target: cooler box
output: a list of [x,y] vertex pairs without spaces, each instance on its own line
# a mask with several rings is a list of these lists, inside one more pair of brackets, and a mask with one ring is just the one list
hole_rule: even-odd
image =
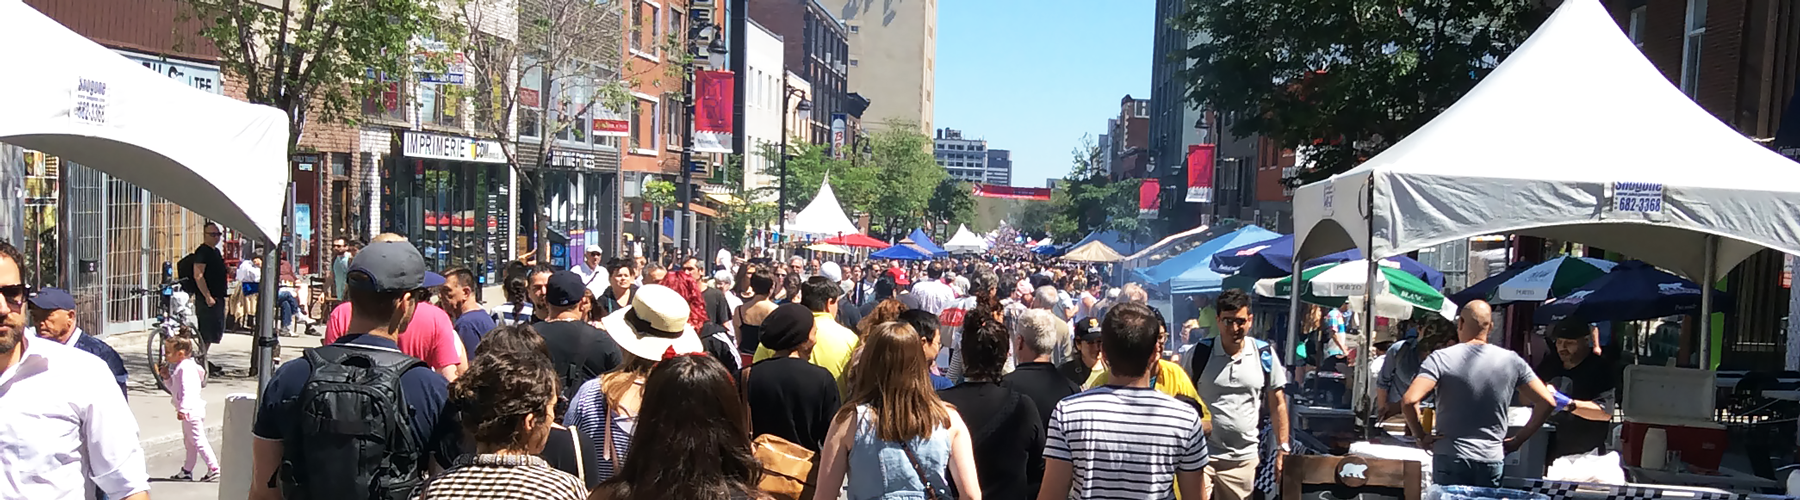
[[1715,371],[1696,369],[1635,365],[1625,368],[1621,401],[1623,417],[1620,451],[1623,464],[1634,467],[1641,466],[1644,438],[1647,430],[1653,428],[1665,429],[1668,450],[1680,452],[1682,461],[1698,469],[1718,470],[1728,444],[1728,434],[1725,426],[1712,420],[1715,408]]

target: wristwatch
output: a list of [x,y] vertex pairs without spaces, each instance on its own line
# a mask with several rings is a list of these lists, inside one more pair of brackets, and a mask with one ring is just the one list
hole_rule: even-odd
[[1285,454],[1291,454],[1293,450],[1292,449],[1289,443],[1280,443],[1278,446],[1280,451]]

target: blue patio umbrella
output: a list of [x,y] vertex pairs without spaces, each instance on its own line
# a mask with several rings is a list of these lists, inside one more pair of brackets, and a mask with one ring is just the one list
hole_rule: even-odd
[[908,235],[907,239],[911,240],[913,244],[926,251],[933,256],[942,256],[949,253],[933,242],[930,238],[922,229],[916,229]]
[[897,244],[870,254],[870,258],[918,261],[930,260],[934,257],[931,252],[915,244],[906,244]]
[[[1545,303],[1536,310],[1534,319],[1537,324],[1548,324],[1567,319],[1588,322],[1643,320],[1675,315],[1695,314],[1700,310],[1702,291],[1695,283],[1656,268],[1646,263],[1634,260],[1619,263],[1611,272],[1564,296]],[[1713,295],[1713,312],[1732,307],[1730,297],[1716,290]]]
[[1502,272],[1489,277],[1461,291],[1447,296],[1451,301],[1460,306],[1474,300],[1487,300],[1500,285],[1516,276],[1520,273],[1533,267],[1536,263],[1521,261],[1512,264]]

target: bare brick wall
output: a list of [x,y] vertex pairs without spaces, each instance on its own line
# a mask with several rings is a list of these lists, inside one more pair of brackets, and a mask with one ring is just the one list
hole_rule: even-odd
[[27,4],[61,23],[73,31],[104,45],[153,54],[165,54],[173,57],[204,61],[216,60],[218,52],[205,38],[198,35],[201,25],[194,21],[177,21],[186,13],[180,0],[26,0]]

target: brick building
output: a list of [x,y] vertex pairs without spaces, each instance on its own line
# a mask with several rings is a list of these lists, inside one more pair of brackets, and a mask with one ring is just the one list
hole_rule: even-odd
[[810,139],[815,143],[824,143],[831,138],[830,127],[833,115],[841,113],[861,115],[862,109],[849,109],[847,27],[817,0],[757,0],[749,2],[749,17],[782,39],[785,46],[784,60],[787,70],[806,80],[810,86],[812,107],[810,125],[806,131],[790,129],[789,134]]
[[1108,173],[1114,179],[1142,178],[1149,177],[1151,173],[1149,168],[1152,154],[1150,147],[1150,100],[1137,98],[1127,95],[1121,98],[1119,116],[1114,120],[1109,120],[1110,129],[1104,138],[1109,142],[1111,165]]
[[[1800,119],[1781,116],[1792,98],[1800,72],[1800,4],[1786,0],[1607,0],[1603,1],[1621,27],[1665,77],[1713,115],[1752,139],[1772,138],[1783,119]],[[1789,291],[1784,283],[1784,257],[1778,252],[1766,250],[1752,256],[1725,277],[1726,290],[1736,298],[1736,314],[1725,314],[1722,369],[1782,369],[1784,350],[1782,321],[1788,312]],[[1647,144],[1622,147],[1655,147]]]

